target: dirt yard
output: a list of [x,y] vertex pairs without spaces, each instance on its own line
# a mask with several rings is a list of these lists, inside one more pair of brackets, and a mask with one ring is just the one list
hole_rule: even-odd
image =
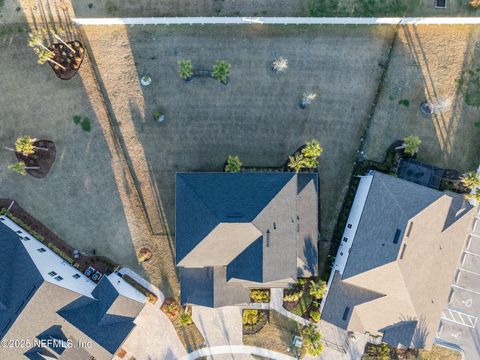
[[[373,160],[381,160],[388,146],[395,140],[410,135],[418,135],[422,141],[418,158],[438,166],[455,169],[463,172],[477,168],[480,160],[480,149],[476,144],[480,131],[480,110],[476,107],[467,105],[464,98],[465,89],[469,91],[467,82],[462,89],[458,83],[463,73],[474,70],[479,66],[478,60],[472,61],[478,57],[480,27],[454,26],[425,26],[423,27],[404,27],[400,29],[399,34],[379,101],[372,123],[366,145],[366,155]],[[433,103],[436,113],[432,116],[424,116],[420,111],[420,105],[424,100]]]
[[[317,138],[325,149],[320,162],[320,194],[322,238],[328,245],[376,87],[392,33],[388,27],[238,27],[186,26],[158,27],[88,27],[84,28],[117,122],[149,207],[162,209],[162,219],[153,221],[158,232],[174,233],[174,174],[178,171],[221,171],[228,154],[238,154],[245,166],[280,166],[304,141]],[[186,83],[177,75],[179,59],[191,59],[195,68],[210,69],[216,60],[225,59],[233,65],[229,85],[223,85],[211,78],[196,78]],[[286,74],[276,75],[269,68],[276,56],[285,56],[290,63]],[[304,111],[298,105],[302,94],[311,91],[318,93],[317,99]],[[148,73],[154,82],[148,87],[141,87],[138,78]],[[165,114],[166,120],[160,124],[153,121],[153,113],[158,110]]]
[[[151,236],[141,210],[124,162],[113,139],[106,110],[87,57],[78,75],[69,81],[58,80],[48,65],[38,65],[33,50],[27,46],[28,35],[22,31],[0,28],[0,107],[2,111],[2,130],[0,134],[0,145],[12,147],[17,137],[24,135],[51,140],[56,144],[57,158],[49,174],[42,179],[19,175],[8,169],[8,165],[16,161],[15,154],[2,149],[0,160],[0,196],[16,200],[27,211],[73,247],[85,253],[105,256],[144,275],[169,296],[178,294],[178,286],[172,260],[172,251],[166,236]],[[143,245],[151,248],[154,254],[153,258],[143,266],[138,263],[136,253]],[[87,132],[73,122],[74,114],[91,119],[91,131]]]

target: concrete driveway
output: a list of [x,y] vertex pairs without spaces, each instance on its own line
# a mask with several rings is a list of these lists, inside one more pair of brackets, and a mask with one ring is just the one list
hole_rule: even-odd
[[[152,304],[148,303],[146,305],[135,321],[136,326],[125,342],[122,348],[128,352],[125,358],[129,359],[132,357],[139,360],[172,360],[179,359],[186,355],[187,353],[180,340],[173,326],[165,314]],[[115,356],[113,360],[120,360],[119,356]]]
[[[242,326],[242,308],[233,306],[218,308],[210,308],[198,306],[192,306],[192,317],[194,322],[206,340],[207,347],[226,345],[243,345]],[[233,359],[237,360],[244,359],[253,359],[252,356],[244,354],[224,354],[212,356],[214,360],[223,359]]]

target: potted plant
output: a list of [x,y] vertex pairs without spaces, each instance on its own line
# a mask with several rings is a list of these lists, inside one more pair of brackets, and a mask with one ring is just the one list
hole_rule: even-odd
[[165,116],[164,113],[158,110],[154,112],[153,116],[155,121],[159,122],[163,122],[165,120]]
[[226,84],[228,83],[228,79],[231,71],[231,64],[224,60],[219,60],[213,65],[212,72],[212,76],[221,82],[221,83]]

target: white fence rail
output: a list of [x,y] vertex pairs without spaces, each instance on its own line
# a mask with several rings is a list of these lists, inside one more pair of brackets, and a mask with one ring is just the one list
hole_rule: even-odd
[[72,19],[77,25],[177,25],[184,24],[189,25],[220,24],[230,24],[234,25],[251,24],[302,25],[469,25],[480,24],[480,17],[408,17],[404,18],[396,17],[369,18],[361,17],[137,17],[131,18],[76,18]]

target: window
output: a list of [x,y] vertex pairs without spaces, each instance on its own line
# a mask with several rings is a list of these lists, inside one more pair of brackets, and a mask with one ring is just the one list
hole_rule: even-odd
[[54,279],[58,281],[60,281],[64,279],[60,276],[56,276]]
[[46,252],[46,249],[44,248],[39,248],[36,250],[40,253]]
[[80,278],[80,275],[79,274],[75,274],[72,276],[75,280],[76,279]]
[[349,314],[350,308],[348,307],[346,307],[343,314],[342,320],[345,321],[347,320]]
[[27,241],[31,239],[27,236],[26,236],[22,239],[26,241]]
[[47,274],[53,277],[57,275],[57,273],[53,271],[52,271]]
[[410,222],[408,226],[408,227],[407,231],[406,236],[409,237],[412,229],[413,223],[414,222]]
[[15,232],[18,234],[21,234],[23,232],[19,230]]
[[395,233],[393,243],[396,244],[398,243],[400,238],[401,232],[400,228],[399,230],[398,228]]
[[346,238],[345,236],[343,239],[344,242],[347,242],[348,240],[347,236]]
[[352,224],[349,223],[347,226],[347,228],[351,229],[352,228]]

